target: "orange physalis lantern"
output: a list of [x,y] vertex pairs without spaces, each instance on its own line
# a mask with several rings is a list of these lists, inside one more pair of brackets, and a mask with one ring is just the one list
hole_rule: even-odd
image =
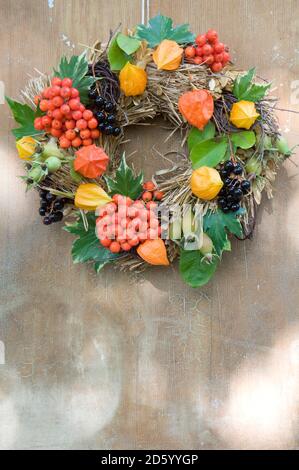
[[109,158],[102,148],[98,147],[95,144],[83,147],[75,153],[76,157],[74,161],[74,167],[75,171],[87,178],[96,178],[103,174],[106,170]]
[[238,128],[242,128],[249,129],[254,123],[259,116],[256,110],[255,103],[250,101],[242,100],[233,104],[230,115],[230,121]]
[[144,242],[138,246],[137,251],[138,255],[145,261],[150,264],[155,265],[162,265],[167,266],[170,264],[167,255],[167,253],[164,241],[159,238],[157,239],[149,239]]
[[214,107],[214,103],[212,95],[206,90],[202,89],[197,90],[189,91],[180,96],[178,104],[179,110],[186,120],[193,126],[201,130],[203,129],[213,115]]
[[183,49],[175,41],[164,39],[160,44],[154,52],[153,55],[153,60],[157,66],[158,70],[176,70],[180,65],[182,58],[183,53]]

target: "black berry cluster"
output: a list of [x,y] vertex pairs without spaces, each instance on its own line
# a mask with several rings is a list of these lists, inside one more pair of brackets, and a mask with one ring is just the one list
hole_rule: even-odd
[[121,132],[121,128],[117,125],[116,118],[116,112],[115,105],[111,101],[107,101],[104,97],[100,96],[95,88],[90,90],[89,97],[92,103],[92,109],[99,123],[98,128],[103,134],[108,135],[118,136]]
[[228,161],[220,168],[220,173],[222,180],[224,184],[219,194],[218,201],[218,205],[224,213],[233,212],[237,212],[240,208],[240,203],[244,195],[246,195],[250,190],[250,181],[242,179],[243,170],[242,166],[238,163],[233,163],[232,161]]
[[39,213],[43,218],[43,223],[48,226],[54,222],[60,222],[63,218],[63,213],[62,211],[66,202],[68,202],[63,198],[58,198],[50,192],[46,190],[40,190],[40,204]]

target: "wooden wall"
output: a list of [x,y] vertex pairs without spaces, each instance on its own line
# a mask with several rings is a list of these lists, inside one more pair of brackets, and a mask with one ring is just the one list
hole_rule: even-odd
[[[26,193],[18,177],[23,172],[9,131],[13,124],[6,105],[2,104],[0,134],[0,284],[1,294],[0,339],[5,345],[5,365],[0,365],[0,448],[11,448],[188,449],[247,448],[293,448],[298,446],[299,333],[298,292],[299,240],[299,193],[298,154],[284,164],[276,180],[274,201],[262,200],[254,241],[233,242],[233,252],[226,255],[213,281],[203,289],[193,290],[182,283],[176,265],[169,270],[152,269],[138,282],[109,268],[97,277],[87,267],[72,264],[70,253],[72,237],[61,231],[59,225],[44,227],[38,215],[38,196],[33,193]],[[142,21],[141,0],[0,0],[0,80],[4,83],[6,94],[15,97],[35,70],[49,71],[62,54],[82,51],[82,46],[107,37],[110,28],[114,29],[121,22],[124,27]],[[216,28],[225,42],[231,45],[234,58],[243,69],[256,65],[260,76],[273,80],[281,107],[298,110],[299,67],[298,0],[257,0],[150,0],[149,7],[151,17],[159,12],[173,17],[176,23],[189,22],[194,32],[204,32],[210,27]],[[137,149],[139,165],[144,166],[148,175],[162,164],[153,147],[163,152],[166,131],[157,126],[130,131],[129,150]],[[281,127],[293,146],[299,142],[298,114],[280,113]],[[179,142],[173,141],[170,148],[179,149]]]

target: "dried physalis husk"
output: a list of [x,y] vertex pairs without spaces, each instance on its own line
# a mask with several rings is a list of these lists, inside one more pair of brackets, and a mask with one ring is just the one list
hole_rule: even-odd
[[123,68],[120,73],[119,77],[120,83],[120,87],[123,92],[126,96],[134,96],[143,94],[145,90],[147,82],[147,75],[145,71],[141,68],[128,62]]
[[216,169],[204,166],[193,171],[190,182],[190,186],[192,193],[201,199],[206,200],[211,200],[215,198],[223,186],[223,182],[222,181],[219,173]]
[[175,41],[164,39],[159,45],[153,54],[153,59],[159,70],[176,70],[180,65],[182,58],[183,53],[183,49]]
[[242,100],[233,104],[230,115],[230,120],[235,127],[240,128],[250,129],[251,127],[259,116],[259,112],[258,114],[255,107],[255,103],[251,101]]
[[195,90],[184,93],[180,97],[178,103],[179,110],[180,112],[188,122],[188,123],[201,130],[203,129],[208,122],[212,116],[214,111],[214,103],[213,98],[210,92],[206,90]]
[[152,56],[153,50],[147,46],[147,42],[146,41],[142,41],[140,46],[135,55],[136,62],[136,66],[141,67],[139,68],[145,69],[148,63],[152,62]]

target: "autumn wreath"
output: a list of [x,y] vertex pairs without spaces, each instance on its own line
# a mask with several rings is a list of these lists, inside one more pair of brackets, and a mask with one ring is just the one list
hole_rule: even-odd
[[[76,236],[72,249],[73,262],[93,262],[98,273],[108,262],[121,269],[140,271],[148,265],[169,265],[178,255],[180,271],[184,280],[193,287],[202,286],[212,277],[224,251],[231,249],[230,234],[242,240],[252,235],[257,207],[263,190],[271,197],[271,187],[279,164],[291,153],[284,139],[280,136],[274,111],[276,100],[267,94],[271,84],[256,81],[254,69],[239,72],[233,67],[227,46],[221,43],[215,30],[194,37],[187,24],[173,27],[172,19],[159,15],[150,20],[147,26],[139,25],[131,31],[113,33],[106,45],[97,43],[81,55],[62,59],[58,67],[51,76],[42,74],[31,80],[22,92],[23,103],[6,98],[19,127],[13,130],[19,155],[25,161],[26,173],[23,177],[28,189],[37,188],[40,198],[39,212],[46,226],[68,217],[64,229]],[[181,133],[183,154],[179,155],[169,170],[158,170],[150,181],[143,181],[143,175],[135,173],[119,150],[125,141],[125,128],[153,118],[160,115],[171,123],[173,130]]]

